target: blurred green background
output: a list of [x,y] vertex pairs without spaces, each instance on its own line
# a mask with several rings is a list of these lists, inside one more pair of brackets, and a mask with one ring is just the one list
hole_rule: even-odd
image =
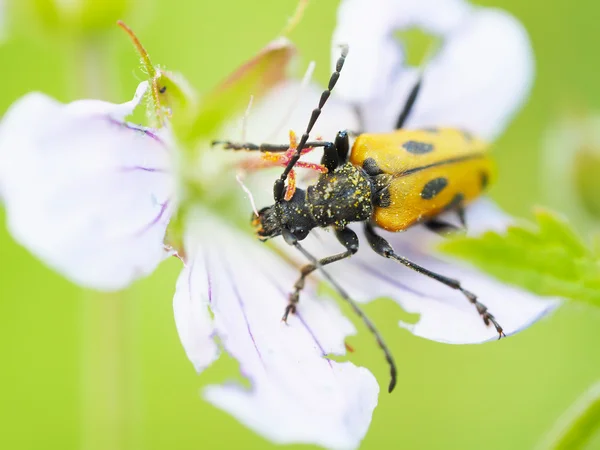
[[[200,395],[202,385],[238,376],[234,362],[225,358],[198,377],[181,348],[174,325],[171,302],[180,263],[168,260],[154,275],[122,293],[107,295],[84,291],[59,277],[18,246],[0,225],[0,449],[138,449],[267,448],[272,446],[225,414],[204,402]],[[515,337],[487,345],[449,346],[422,340],[396,327],[402,312],[389,300],[366,306],[386,337],[400,363],[400,382],[392,396],[383,392],[362,448],[456,449],[531,449],[560,415],[600,375],[600,311],[574,304],[566,304],[557,313]],[[598,57],[600,3],[596,1],[494,0],[477,3],[505,8],[522,20],[531,35],[537,59],[537,76],[531,100],[495,148],[501,176],[491,195],[509,212],[528,218],[533,205],[542,203],[540,153],[543,131],[566,112],[600,109],[599,61]],[[207,89],[278,34],[296,6],[295,0],[221,0],[217,2],[185,0],[138,1],[123,18],[135,30],[155,61],[184,74],[200,92]],[[0,113],[27,91],[40,90],[65,102],[83,96],[81,58],[86,56],[83,40],[67,34],[48,39],[43,29],[29,18],[23,1],[13,1],[9,19],[9,40],[0,45]],[[116,102],[129,99],[142,75],[128,38],[115,26],[96,40],[88,42],[106,62],[97,94]],[[337,0],[321,0],[310,3],[302,23],[290,36],[299,47],[305,65],[311,58],[317,61],[316,79],[324,83],[329,71],[329,39],[334,26]],[[383,387],[387,382],[387,368],[369,333],[360,326],[360,335],[349,342],[357,349],[350,359],[373,370]],[[600,448],[598,438],[589,448]],[[0,207],[0,224],[5,220]]]

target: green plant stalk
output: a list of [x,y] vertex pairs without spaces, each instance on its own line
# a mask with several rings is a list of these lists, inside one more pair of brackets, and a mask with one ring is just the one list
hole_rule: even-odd
[[[81,295],[81,323],[80,390],[81,412],[81,450],[134,450],[141,447],[141,433],[139,425],[141,421],[140,364],[136,349],[137,310],[131,294],[119,293],[86,292]],[[76,98],[93,98],[109,100],[120,91],[116,83],[117,78],[111,63],[112,45],[101,47],[99,41],[88,39],[76,44],[73,53],[76,80],[72,87]]]
[[575,450],[584,449],[586,445],[597,432],[600,432],[600,381],[598,381],[581,396],[563,415],[544,439],[542,443],[538,446],[538,450]]
[[133,335],[135,315],[133,302],[128,302],[122,293],[85,293],[81,299],[81,345],[82,353],[80,358],[81,439],[81,450],[129,450],[138,447],[135,424],[139,422],[139,382],[137,375],[138,359],[135,352]]

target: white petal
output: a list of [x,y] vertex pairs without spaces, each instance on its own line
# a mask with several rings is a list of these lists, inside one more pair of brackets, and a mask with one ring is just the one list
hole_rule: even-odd
[[[276,443],[305,442],[332,448],[355,448],[367,431],[380,389],[371,373],[348,362],[339,363],[326,359],[327,354],[344,354],[344,337],[354,332],[352,324],[342,316],[336,305],[329,301],[315,301],[309,289],[302,298],[301,313],[290,318],[288,326],[280,321],[288,296],[298,272],[259,243],[245,237],[201,210],[192,220],[190,239],[185,245],[192,257],[188,267],[191,272],[182,274],[175,299],[176,319],[184,347],[196,368],[201,370],[215,357],[216,351],[211,336],[215,335],[229,354],[239,361],[241,373],[252,383],[249,390],[235,384],[208,387],[204,393],[209,401],[230,413],[247,426]],[[191,296],[185,279],[189,274],[193,283]],[[208,320],[207,305],[215,316],[213,325]]]
[[[372,251],[364,241],[359,252],[349,260],[328,266],[328,270],[350,293],[357,301],[366,302],[382,296],[393,298],[406,312],[421,314],[416,324],[400,323],[416,335],[440,342],[458,344],[478,343],[497,339],[498,335],[493,327],[486,327],[475,309],[462,294],[440,283],[390,260],[384,259]],[[404,233],[390,233],[380,230],[380,234],[388,240],[399,254],[432,271],[459,280],[464,288],[478,295],[480,301],[487,306],[509,336],[527,327],[553,310],[558,304],[558,299],[540,297],[515,287],[507,285],[462,264],[436,254],[432,247],[442,239],[423,228],[415,227]],[[467,208],[467,222],[472,232],[478,233],[487,229],[501,230],[511,220],[489,202],[482,200]],[[307,239],[307,246],[320,256],[340,251],[339,247],[330,245],[333,235],[320,235],[311,242]]]
[[361,103],[370,101],[376,98],[389,98],[389,85],[403,68],[404,53],[394,36],[395,31],[415,27],[422,28],[434,34],[445,34],[456,28],[467,16],[472,7],[465,0],[344,0],[339,8],[337,26],[332,37],[332,70],[334,70],[336,62],[340,55],[340,45],[348,45],[350,52],[335,90],[336,94],[341,95],[346,101]]
[[[469,12],[457,2],[440,2],[448,7],[453,6],[457,10],[448,17],[463,18],[437,28],[443,29],[445,42],[438,55],[426,66],[423,85],[412,114],[406,126],[412,128],[434,126],[441,127],[446,126],[463,128],[487,140],[492,140],[502,132],[515,112],[523,103],[530,91],[534,72],[534,62],[530,41],[523,27],[514,17],[500,10],[480,8]],[[361,53],[356,62],[362,69],[342,73],[341,77],[348,85],[347,89],[336,89],[337,93],[353,101],[360,101],[363,108],[364,126],[366,131],[388,131],[392,129],[407,97],[416,80],[417,70],[408,68],[401,69],[402,55],[392,42],[390,22],[383,24],[387,28],[379,43],[371,43],[372,48],[381,49],[372,62]],[[383,75],[377,75],[381,87],[356,97],[348,93],[350,86],[361,86],[363,78],[368,78],[373,67],[384,71]],[[382,69],[373,61],[385,61],[396,60],[394,68]],[[362,27],[357,27],[357,31],[353,37],[357,41],[363,39]],[[421,11],[418,2],[404,2]],[[430,18],[439,18],[433,11]],[[348,28],[351,23],[343,23],[344,28]]]
[[163,240],[171,209],[171,182],[168,163],[168,151],[161,139],[150,131],[122,122],[122,118],[133,111],[146,87],[143,82],[133,101],[118,105],[95,100],[83,100],[64,105],[40,93],[28,94],[13,105],[3,119],[0,130],[0,192],[6,207],[8,226],[15,239],[49,265],[73,281],[88,287],[100,289],[120,289],[136,278],[149,274],[165,256]]
[[212,320],[209,308],[212,297],[212,279],[210,275],[210,268],[206,265],[207,259],[201,254],[188,261],[178,279],[173,304],[175,321],[180,339],[188,357],[198,372],[202,371],[218,358],[219,350],[214,339]]
[[[322,92],[324,88],[311,83],[305,84],[290,79],[275,88],[259,102],[251,107],[246,124],[246,133],[243,137],[241,122],[225,130],[224,134],[229,140],[259,143],[287,143],[289,139],[289,130],[295,131],[299,138],[306,129],[313,109],[317,107]],[[332,140],[338,131],[347,129],[354,130],[359,126],[358,118],[351,106],[332,96],[323,108],[323,113],[316,123],[310,136],[311,140],[321,137],[327,140]]]

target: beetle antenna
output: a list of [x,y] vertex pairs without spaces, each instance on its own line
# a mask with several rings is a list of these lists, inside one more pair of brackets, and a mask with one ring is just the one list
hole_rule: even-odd
[[390,349],[385,342],[383,338],[373,323],[358,305],[341,286],[332,278],[315,257],[302,247],[298,241],[294,239],[292,243],[322,274],[326,280],[330,283],[345,302],[347,302],[375,337],[378,344],[382,350],[390,369],[390,382],[388,388],[388,392],[392,392],[396,385],[397,381],[397,368]]
[[275,202],[283,200],[285,188],[285,182],[290,172],[301,157],[303,151],[309,138],[309,135],[320,115],[322,110],[338,80],[349,50],[348,45],[342,45],[341,55],[337,61],[335,70],[332,74],[329,81],[328,86],[322,93],[317,107],[313,110],[305,132],[302,136],[294,154],[290,159],[281,176],[275,181],[273,189],[274,191],[274,198]]

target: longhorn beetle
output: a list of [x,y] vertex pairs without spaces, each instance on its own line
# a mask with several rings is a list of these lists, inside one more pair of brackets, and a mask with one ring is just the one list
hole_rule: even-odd
[[[395,131],[388,133],[358,135],[351,148],[347,131],[339,131],[333,142],[323,141],[308,142],[309,136],[338,79],[348,53],[348,47],[343,47],[335,69],[311,116],[306,129],[281,175],[274,183],[274,204],[260,210],[252,222],[259,239],[264,241],[282,235],[286,243],[296,247],[310,262],[301,269],[283,316],[283,320],[295,312],[307,275],[319,269],[324,277],[352,307],[375,336],[389,363],[391,378],[388,390],[392,391],[396,383],[396,368],[391,352],[372,323],[345,291],[322,267],[350,257],[358,251],[359,241],[355,232],[348,228],[349,223],[362,221],[368,243],[375,252],[461,292],[476,309],[486,325],[493,324],[500,338],[505,335],[501,326],[474,293],[464,289],[459,281],[431,271],[396,253],[390,244],[375,231],[377,227],[390,231],[402,231],[420,222],[437,233],[445,233],[460,228],[438,219],[442,212],[455,211],[461,223],[465,228],[464,206],[480,195],[489,182],[492,171],[492,163],[486,151],[486,145],[466,132],[456,129],[402,130],[417,99],[422,83],[422,76],[412,89],[398,118]],[[295,189],[289,200],[284,199],[286,180],[306,148],[323,147],[322,164],[328,171],[320,175],[316,183],[305,189]],[[316,227],[331,227],[346,251],[317,260],[299,244]],[[213,144],[223,144],[225,149],[270,152],[289,152],[290,145],[238,143],[216,140]]]

